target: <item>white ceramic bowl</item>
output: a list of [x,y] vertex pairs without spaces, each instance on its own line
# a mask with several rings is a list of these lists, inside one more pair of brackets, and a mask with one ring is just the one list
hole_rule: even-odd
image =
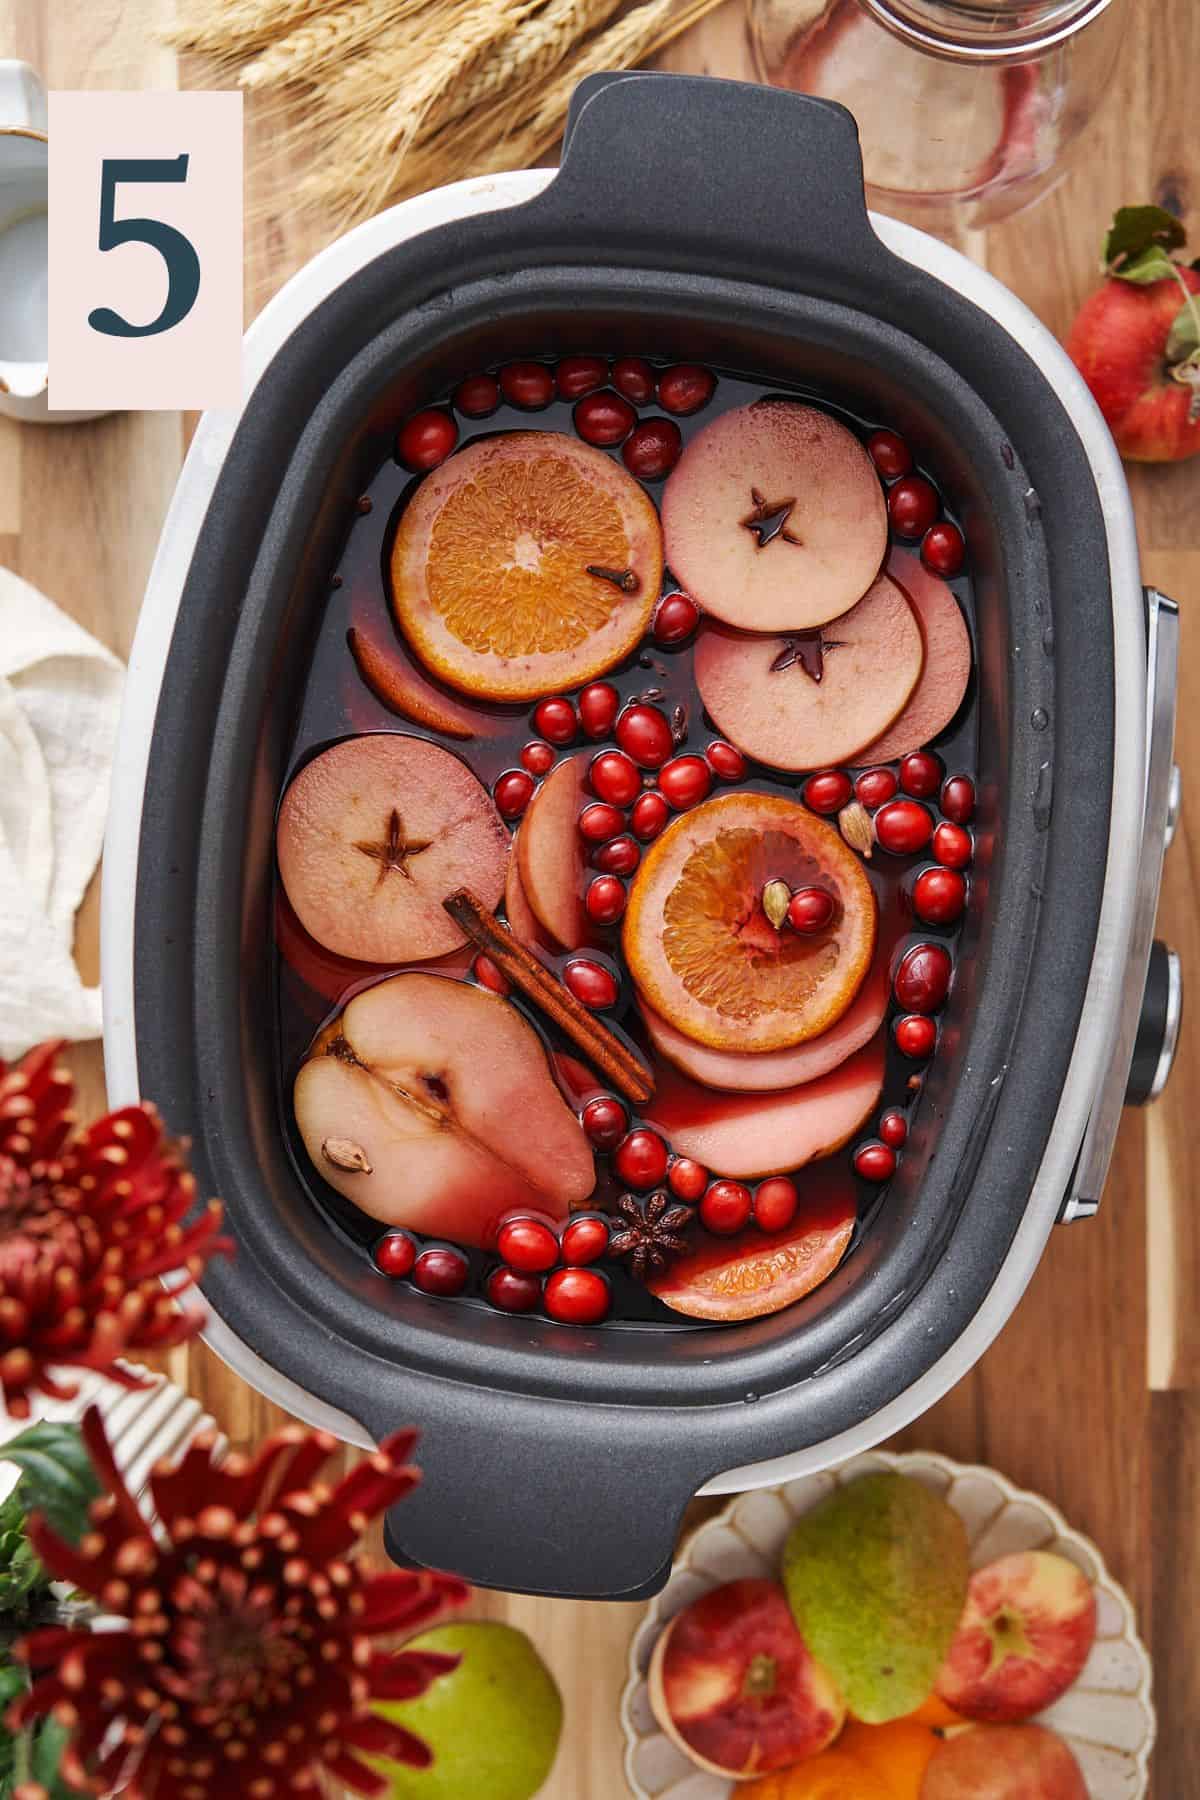
[[650,1604],[633,1637],[620,1713],[626,1740],[625,1768],[631,1793],[639,1800],[728,1800],[740,1786],[697,1769],[659,1730],[650,1708],[645,1677],[657,1638],[671,1618],[703,1592],[736,1578],[777,1576],[784,1541],[793,1521],[836,1487],[874,1469],[896,1469],[941,1493],[965,1521],[973,1568],[1009,1552],[1034,1548],[1054,1551],[1080,1566],[1097,1591],[1098,1623],[1096,1642],[1077,1684],[1038,1719],[1065,1738],[1081,1766],[1091,1800],[1138,1800],[1145,1795],[1156,1727],[1149,1656],[1138,1637],[1131,1603],[1107,1572],[1096,1545],[1072,1529],[1046,1500],[1017,1488],[991,1469],[958,1464],[937,1455],[873,1453],[780,1487],[743,1494],[694,1532],[678,1555],[669,1583]]

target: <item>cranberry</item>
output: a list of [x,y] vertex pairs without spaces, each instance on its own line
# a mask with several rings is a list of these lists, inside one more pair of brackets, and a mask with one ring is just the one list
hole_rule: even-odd
[[722,1179],[713,1182],[702,1197],[699,1210],[701,1221],[709,1231],[719,1235],[731,1235],[741,1230],[750,1220],[752,1209],[752,1196],[749,1188],[740,1182]]
[[540,777],[546,774],[553,764],[554,758],[550,745],[537,739],[526,744],[520,754],[521,766],[532,775]]
[[899,789],[896,775],[888,768],[878,768],[865,771],[855,780],[855,796],[864,807],[875,809],[893,798]]
[[671,755],[675,745],[667,716],[658,708],[647,704],[635,703],[624,708],[617,720],[615,732],[617,744],[637,763],[644,769],[658,769]]
[[613,1096],[598,1096],[586,1103],[581,1114],[581,1123],[586,1134],[593,1145],[602,1150],[611,1150],[620,1142],[626,1132],[628,1121],[626,1112],[620,1101]]
[[622,835],[601,847],[593,854],[592,861],[595,867],[605,873],[626,877],[632,874],[639,864],[641,856],[641,849],[631,836]]
[[719,779],[726,781],[737,781],[744,777],[747,767],[746,760],[742,753],[733,746],[723,741],[717,740],[706,746],[705,757],[710,767]]
[[767,1232],[777,1232],[783,1230],[793,1221],[798,1205],[798,1191],[794,1182],[786,1176],[775,1176],[761,1182],[755,1194],[753,1208],[755,1221],[761,1229]]
[[412,1270],[413,1283],[422,1291],[428,1294],[451,1297],[461,1292],[466,1285],[469,1273],[469,1264],[465,1255],[454,1246],[436,1245],[425,1248],[417,1257]]
[[955,922],[962,915],[966,900],[966,883],[961,873],[947,868],[938,867],[924,869],[914,883],[912,894],[913,907],[918,918],[929,924],[947,925]]
[[922,541],[921,558],[928,568],[940,576],[951,580],[960,573],[965,560],[965,543],[961,532],[957,526],[948,521],[940,521],[930,526]]
[[485,954],[481,953],[474,959],[473,970],[475,978],[482,986],[499,995],[506,996],[511,992],[511,984],[493,960]]
[[908,1136],[908,1125],[904,1114],[898,1110],[893,1109],[883,1114],[879,1122],[879,1135],[885,1144],[894,1149],[903,1148]]
[[404,1277],[410,1273],[416,1260],[417,1248],[414,1238],[406,1231],[396,1230],[389,1232],[378,1240],[373,1249],[373,1259],[377,1268],[384,1274],[394,1277]]
[[658,383],[659,402],[665,411],[678,415],[689,415],[698,411],[708,403],[715,389],[715,378],[709,370],[699,365],[683,363],[667,368],[660,373]]
[[892,1148],[881,1142],[866,1142],[854,1152],[853,1163],[855,1171],[861,1178],[874,1182],[888,1181],[896,1171],[896,1155]]
[[944,821],[934,831],[931,845],[932,853],[939,863],[950,869],[959,870],[966,868],[971,861],[973,850],[972,840],[969,833],[961,826]]
[[559,398],[566,401],[574,401],[591,392],[604,386],[608,378],[608,366],[606,360],[597,356],[577,355],[564,358],[558,363],[555,375],[555,386]]
[[685,755],[674,758],[659,771],[658,787],[675,811],[685,810],[707,797],[712,785],[712,772],[706,760],[698,755]]
[[539,410],[549,405],[554,397],[554,377],[549,367],[536,361],[516,361],[501,368],[499,380],[502,393],[510,404],[525,410]]
[[932,831],[932,818],[926,807],[913,800],[896,800],[884,806],[875,816],[874,824],[877,840],[885,850],[898,855],[916,854],[928,844]]
[[509,770],[500,776],[494,785],[493,796],[498,810],[505,819],[519,818],[526,808],[535,790],[535,784],[531,775],[524,769]]
[[622,447],[622,458],[630,473],[641,481],[658,480],[668,475],[678,462],[682,449],[682,436],[679,428],[671,419],[651,418],[637,424]]
[[815,886],[808,886],[797,890],[792,894],[787,911],[788,922],[795,931],[804,935],[816,934],[826,929],[833,920],[836,909],[834,897],[825,889]]
[[614,806],[623,807],[630,805],[641,790],[641,776],[634,762],[622,750],[608,750],[595,755],[590,765],[588,779],[593,792],[602,800]]
[[593,1010],[602,1010],[615,1004],[618,993],[618,984],[610,970],[595,962],[585,959],[575,959],[567,964],[563,974],[564,982],[572,994],[582,1003]]
[[464,379],[454,391],[453,404],[460,413],[471,418],[479,418],[487,416],[496,410],[500,402],[500,387],[495,377],[489,374],[477,374]]
[[451,453],[457,442],[458,430],[454,420],[448,412],[438,408],[431,408],[416,413],[405,422],[398,435],[397,452],[400,462],[413,471],[426,471],[437,467]]
[[608,1222],[600,1215],[584,1214],[574,1216],[563,1230],[560,1242],[561,1253],[564,1261],[573,1266],[587,1265],[600,1259],[607,1252],[610,1234]]
[[942,944],[928,943],[916,945],[905,952],[896,970],[893,986],[897,1003],[907,1012],[930,1013],[938,1009],[946,999],[953,966],[949,953]]
[[623,442],[636,423],[636,413],[623,397],[608,390],[586,395],[576,404],[573,415],[575,427],[580,437],[593,446],[614,446]]
[[547,741],[560,746],[569,744],[575,736],[578,722],[573,704],[564,697],[552,697],[540,701],[533,713],[533,728]]
[[894,1031],[896,1045],[903,1055],[914,1060],[924,1060],[932,1054],[936,1044],[937,1028],[933,1019],[925,1015],[914,1014],[901,1017],[896,1023]]
[[490,1303],[499,1310],[511,1313],[526,1313],[535,1309],[540,1302],[542,1284],[536,1275],[501,1265],[490,1274],[485,1285],[486,1296]]
[[600,874],[590,883],[584,897],[585,909],[590,919],[599,924],[613,924],[623,916],[626,904],[626,893],[622,882],[613,874]]
[[591,1325],[599,1323],[607,1316],[611,1302],[609,1286],[603,1275],[591,1269],[566,1268],[555,1271],[546,1282],[543,1298],[544,1310],[555,1321],[577,1325]]
[[970,778],[961,775],[949,778],[943,786],[940,803],[943,816],[957,825],[966,825],[973,817],[975,806],[975,788]]
[[625,821],[624,814],[616,807],[604,802],[593,802],[584,807],[579,816],[578,827],[581,836],[590,843],[601,844],[615,837],[624,830]]
[[508,1221],[499,1229],[497,1248],[500,1255],[510,1266],[523,1272],[542,1273],[554,1267],[559,1259],[559,1247],[557,1237],[547,1224],[533,1218],[516,1218]]
[[852,798],[854,791],[850,778],[842,770],[831,770],[812,776],[805,785],[803,797],[805,802],[811,810],[824,815],[831,815],[840,811]]
[[704,1166],[690,1158],[673,1157],[667,1172],[667,1183],[672,1193],[682,1201],[693,1204],[702,1196],[708,1183],[708,1172]]
[[617,390],[636,406],[643,406],[652,402],[655,394],[655,377],[653,367],[643,359],[634,357],[622,357],[613,362],[612,383]]
[[887,509],[892,529],[900,536],[911,540],[920,538],[937,517],[938,499],[936,490],[928,480],[919,475],[910,475],[898,481],[889,491],[887,497]]
[[944,768],[939,757],[931,751],[921,750],[906,755],[901,761],[899,767],[899,783],[905,793],[913,797],[927,798],[937,794],[942,783]]
[[655,639],[660,645],[668,646],[684,642],[694,631],[699,621],[699,610],[689,596],[681,592],[672,592],[661,600],[653,619],[652,632]]
[[599,682],[590,684],[582,690],[578,698],[579,717],[586,735],[593,739],[603,738],[610,732],[620,705],[620,697],[615,687],[608,683]]
[[896,480],[908,474],[914,463],[907,444],[896,432],[886,429],[880,429],[871,434],[867,440],[866,448],[879,474],[888,481]]
[[666,1143],[658,1133],[645,1127],[637,1127],[628,1133],[617,1148],[614,1159],[617,1174],[628,1186],[639,1189],[650,1189],[659,1185],[667,1174],[668,1154]]
[[655,790],[642,793],[634,803],[630,816],[631,827],[635,835],[644,842],[650,841],[662,831],[669,819],[669,807],[662,795]]

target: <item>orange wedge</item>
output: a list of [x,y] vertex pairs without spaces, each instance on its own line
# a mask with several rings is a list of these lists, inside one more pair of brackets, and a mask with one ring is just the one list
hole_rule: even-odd
[[504,701],[524,701],[577,686],[621,662],[641,640],[660,595],[663,539],[655,507],[636,481],[603,452],[560,433],[512,432],[472,443],[425,478],[401,517],[391,556],[392,603],[400,629],[428,669],[461,692]]

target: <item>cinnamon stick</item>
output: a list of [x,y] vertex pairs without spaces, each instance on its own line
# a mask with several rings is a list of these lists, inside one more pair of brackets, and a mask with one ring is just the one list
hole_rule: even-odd
[[655,1089],[651,1071],[509,932],[469,889],[459,889],[442,902],[450,917],[496,964],[503,974],[553,1022],[561,1029],[613,1087],[636,1106],[652,1099]]

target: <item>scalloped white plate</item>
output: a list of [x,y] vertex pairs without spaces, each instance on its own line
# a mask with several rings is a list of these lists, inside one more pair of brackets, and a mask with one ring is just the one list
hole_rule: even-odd
[[1147,1791],[1149,1762],[1156,1730],[1150,1659],[1137,1634],[1132,1606],[1121,1588],[1112,1580],[1095,1545],[1071,1528],[1049,1502],[1017,1488],[990,1468],[961,1465],[934,1454],[877,1452],[779,1487],[744,1493],[694,1532],[679,1554],[667,1585],[651,1603],[633,1637],[620,1713],[626,1740],[625,1768],[630,1790],[637,1800],[729,1800],[739,1786],[698,1769],[659,1731],[649,1704],[645,1677],[656,1640],[671,1618],[703,1592],[736,1578],[776,1576],[785,1538],[794,1520],[836,1487],[874,1469],[896,1469],[941,1493],[965,1521],[973,1568],[1012,1551],[1037,1548],[1054,1551],[1080,1566],[1097,1591],[1097,1638],[1077,1684],[1038,1719],[1066,1739],[1081,1766],[1091,1800],[1141,1800]]

